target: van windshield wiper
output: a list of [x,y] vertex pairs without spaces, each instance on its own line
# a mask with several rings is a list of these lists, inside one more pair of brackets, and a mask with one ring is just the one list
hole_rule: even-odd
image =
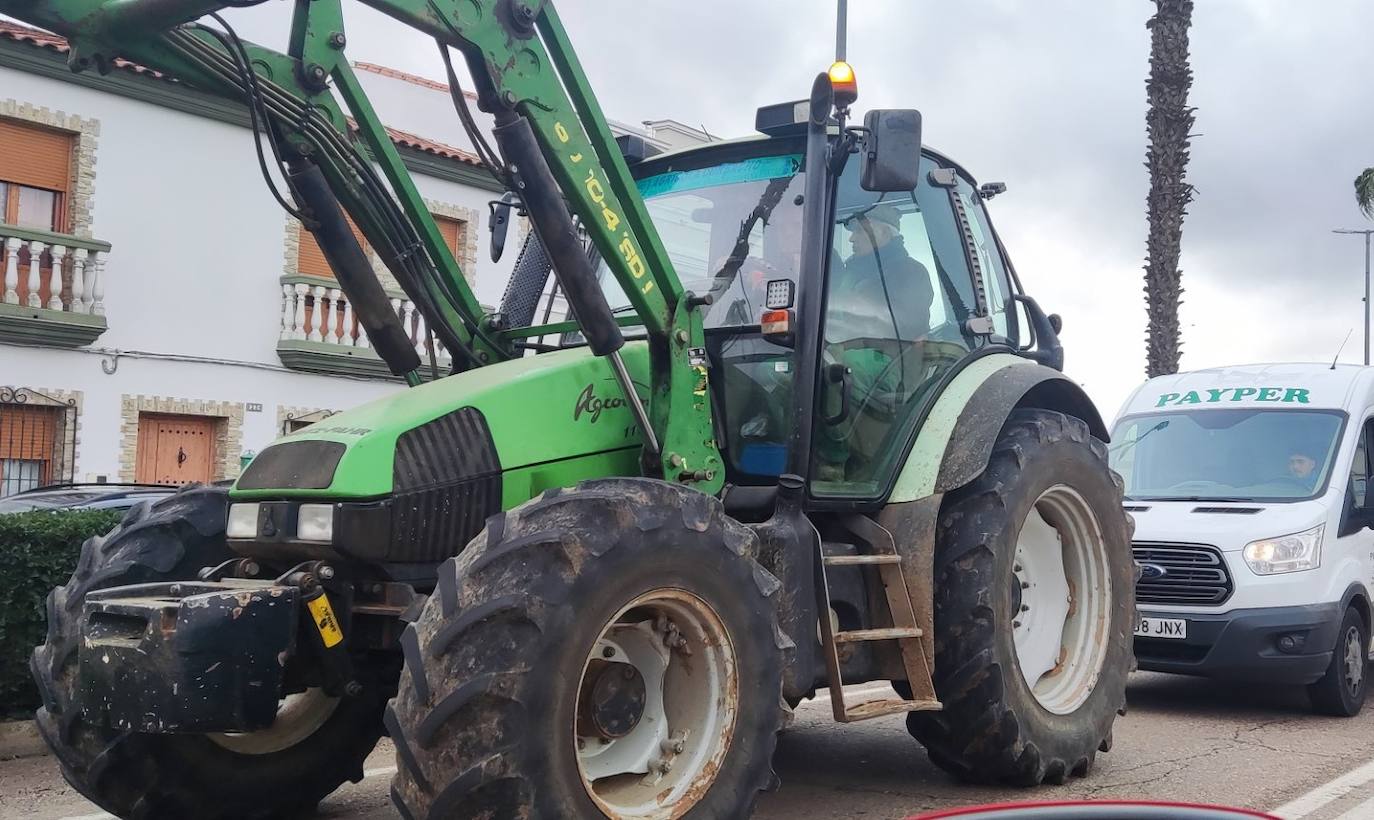
[[1252,497],[1226,496],[1205,496],[1193,495],[1191,496],[1125,496],[1125,500],[1136,501],[1173,501],[1196,502],[1252,502],[1256,500]]

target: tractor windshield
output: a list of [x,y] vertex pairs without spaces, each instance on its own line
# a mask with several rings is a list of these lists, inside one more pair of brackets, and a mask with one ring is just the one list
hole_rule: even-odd
[[[803,187],[802,156],[788,155],[752,158],[693,170],[664,172],[638,181],[650,214],[685,289],[715,297],[704,318],[706,328],[738,327],[758,323],[767,281],[786,278],[796,282],[801,244],[801,205],[798,199]],[[625,305],[627,301],[603,263],[601,279],[611,305]]]

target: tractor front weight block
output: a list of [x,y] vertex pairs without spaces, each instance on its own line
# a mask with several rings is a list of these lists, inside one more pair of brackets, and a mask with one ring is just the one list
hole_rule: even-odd
[[86,720],[115,729],[146,733],[246,732],[265,728],[274,722],[281,694],[285,661],[295,652],[300,588],[268,582],[232,580],[214,582],[151,583],[117,587],[90,593],[85,600],[81,626],[78,697]]

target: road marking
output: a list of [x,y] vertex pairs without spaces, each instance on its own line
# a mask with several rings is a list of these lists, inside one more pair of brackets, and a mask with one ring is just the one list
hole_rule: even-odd
[[1374,815],[1374,797],[1364,801],[1357,806],[1340,815],[1336,820],[1366,820]]
[[1299,820],[1310,815],[1330,803],[1343,797],[1352,791],[1374,780],[1374,759],[1363,765],[1316,788],[1292,801],[1269,812],[1285,820]]
[[[884,694],[895,695],[890,686],[886,685],[871,686],[860,689],[845,689],[844,695],[852,697],[862,697],[871,695]],[[808,707],[822,705],[829,705],[831,701],[830,692],[826,690],[815,697],[798,705],[794,711],[798,711]]]

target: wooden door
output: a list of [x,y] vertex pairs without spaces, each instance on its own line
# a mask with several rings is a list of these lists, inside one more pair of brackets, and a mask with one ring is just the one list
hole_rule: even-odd
[[137,443],[135,480],[140,483],[180,485],[192,482],[209,483],[213,477],[215,417],[150,414],[140,414]]

